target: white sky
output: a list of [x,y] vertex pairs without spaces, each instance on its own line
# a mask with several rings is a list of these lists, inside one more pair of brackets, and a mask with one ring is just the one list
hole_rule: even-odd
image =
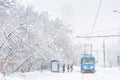
[[[91,32],[94,19],[97,11],[98,5],[100,0],[19,0],[21,1],[26,5],[32,5],[36,11],[37,9],[40,13],[42,11],[46,11],[53,17],[58,17],[62,20],[64,20],[67,24],[71,24],[71,28],[72,28],[74,32],[74,36],[79,36],[77,35]],[[102,4],[100,12],[98,16],[98,17],[94,31],[104,30],[112,28],[119,27],[120,29],[120,13],[116,13],[112,11],[115,10],[116,10],[120,11],[120,0],[101,0],[103,1]]]
[[[39,11],[39,12],[43,11],[47,11],[48,13],[54,17],[58,17],[65,21],[66,23],[71,24],[73,30],[74,28],[75,32],[79,34],[84,33],[91,32],[92,26],[96,13],[98,5],[100,0],[20,0],[26,5],[31,5],[35,8],[34,9]],[[96,25],[95,31],[98,30],[104,29],[108,29],[114,27],[119,27],[120,25],[119,20],[120,22],[120,14],[118,13],[113,12],[113,10],[118,10],[119,12],[120,8],[120,0],[103,0],[102,6],[100,12]]]

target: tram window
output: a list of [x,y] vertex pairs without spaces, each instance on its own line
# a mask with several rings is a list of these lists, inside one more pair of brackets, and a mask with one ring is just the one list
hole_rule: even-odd
[[81,62],[84,63],[94,63],[96,61],[94,59],[86,58],[87,59],[82,59]]

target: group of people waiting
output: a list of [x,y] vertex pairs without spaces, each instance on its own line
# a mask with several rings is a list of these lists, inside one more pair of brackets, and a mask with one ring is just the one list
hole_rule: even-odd
[[63,66],[63,74],[66,70],[67,67],[67,72],[72,72],[73,70],[73,62],[71,65],[69,64],[68,63],[66,67],[64,63]]

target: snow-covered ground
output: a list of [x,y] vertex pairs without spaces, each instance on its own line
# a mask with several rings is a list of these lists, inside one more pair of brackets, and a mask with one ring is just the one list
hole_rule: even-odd
[[93,73],[83,73],[85,74],[80,73],[80,71],[79,67],[75,67],[74,71],[71,73],[72,72],[67,73],[69,72],[61,73],[52,73],[49,71],[45,71],[42,73],[38,71],[34,72],[24,73],[15,73],[5,77],[5,78],[0,75],[0,80],[120,80],[120,70],[117,69],[119,68],[103,68],[97,67],[97,69],[96,73],[92,74]]

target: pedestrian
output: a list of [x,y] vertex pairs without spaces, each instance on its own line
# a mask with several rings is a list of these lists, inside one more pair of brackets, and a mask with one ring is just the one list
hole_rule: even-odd
[[70,66],[71,72],[73,71],[73,62]]
[[65,71],[65,64],[63,64],[63,74]]
[[69,73],[70,66],[68,63],[67,68],[67,69]]

